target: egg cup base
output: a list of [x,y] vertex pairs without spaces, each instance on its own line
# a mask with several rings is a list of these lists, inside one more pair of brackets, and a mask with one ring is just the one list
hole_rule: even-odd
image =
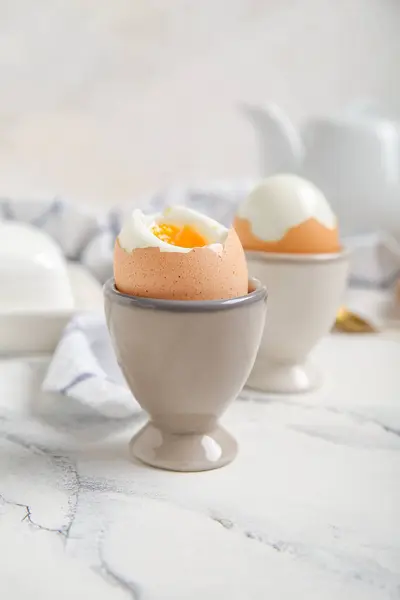
[[132,438],[129,447],[129,451],[132,458],[137,459],[146,464],[161,469],[182,472],[196,472],[216,469],[227,465],[236,457],[238,446],[236,440],[222,427],[218,425],[210,432],[204,433],[188,434],[166,432],[150,421]]
[[284,364],[276,363],[263,359],[258,358],[246,384],[249,388],[267,393],[286,394],[295,394],[309,392],[316,390],[322,386],[323,380],[323,376],[320,370],[311,363],[307,362],[304,364]]

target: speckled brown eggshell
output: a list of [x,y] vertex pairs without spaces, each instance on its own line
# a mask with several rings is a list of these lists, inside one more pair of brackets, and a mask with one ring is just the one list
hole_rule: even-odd
[[114,250],[114,275],[116,287],[121,292],[129,295],[161,299],[184,300],[217,300],[238,297],[248,293],[248,271],[244,251],[236,233],[232,228],[229,232],[221,252],[217,252],[207,247],[194,248],[187,253],[177,252],[161,252],[159,248],[154,247],[138,248],[129,253],[122,249],[117,239]]

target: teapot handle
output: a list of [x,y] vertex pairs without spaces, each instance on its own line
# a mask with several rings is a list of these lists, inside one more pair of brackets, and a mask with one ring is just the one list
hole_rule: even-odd
[[276,172],[298,172],[301,168],[305,153],[303,141],[297,129],[283,110],[273,104],[261,107],[245,104],[240,105],[242,111],[252,123],[257,133],[259,145],[260,164],[263,176],[270,175]]

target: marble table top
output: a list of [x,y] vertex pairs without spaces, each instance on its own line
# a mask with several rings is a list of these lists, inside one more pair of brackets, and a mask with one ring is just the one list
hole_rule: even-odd
[[10,600],[117,599],[182,600],[218,599],[243,600],[285,599],[328,600],[386,600],[400,597],[400,341],[377,336],[333,336],[320,344],[316,359],[329,367],[325,389],[310,395],[265,398],[245,390],[228,411],[223,422],[241,443],[238,458],[226,468],[206,473],[184,474],[159,471],[128,460],[127,443],[143,418],[113,421],[88,413],[70,399],[41,392],[40,387],[48,358],[2,359],[0,365],[0,597]]

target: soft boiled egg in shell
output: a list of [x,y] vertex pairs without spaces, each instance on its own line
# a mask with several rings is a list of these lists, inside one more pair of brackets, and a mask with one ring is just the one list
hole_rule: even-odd
[[335,253],[340,251],[339,235],[336,217],[322,192],[313,183],[294,175],[282,175],[271,176],[265,180],[254,189],[240,207],[233,223],[245,250],[261,251],[279,253]]
[[167,208],[162,214],[146,215],[139,209],[133,211],[124,224],[116,242],[114,252],[114,276],[117,289],[121,292],[129,295],[162,299],[187,300],[214,300],[238,297],[248,293],[248,273],[244,251],[235,230],[226,228],[216,221],[194,210],[179,206]]

